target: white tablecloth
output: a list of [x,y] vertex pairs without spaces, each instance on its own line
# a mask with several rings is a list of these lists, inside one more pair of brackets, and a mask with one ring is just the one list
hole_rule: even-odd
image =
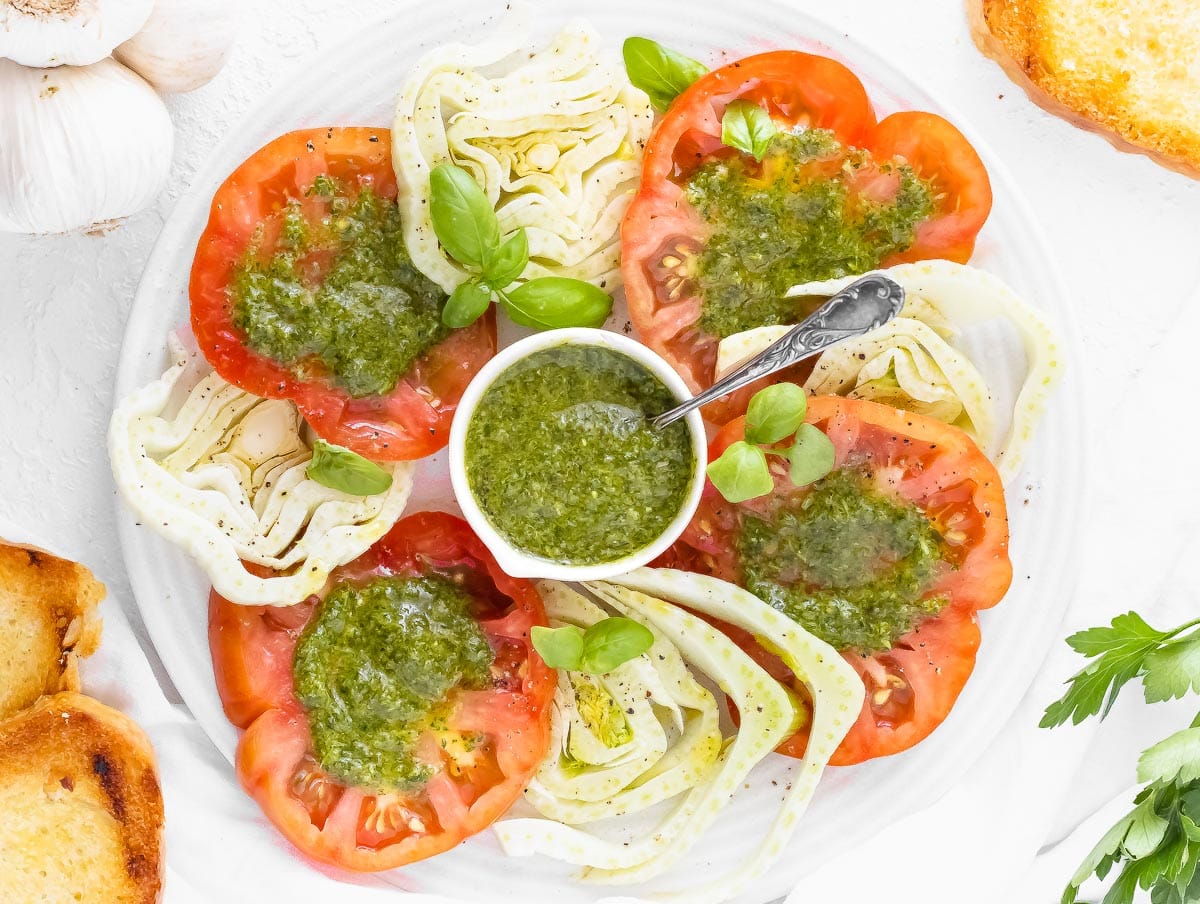
[[[295,66],[395,0],[260,0],[244,7],[244,30],[229,65],[210,86],[168,101],[179,132],[172,179],[160,202],[108,234],[37,238],[0,235],[0,515],[93,568],[110,588],[103,651],[84,669],[87,689],[145,723],[159,749],[167,792],[173,880],[167,903],[186,902],[189,883],[199,900],[337,900],[337,885],[288,868],[291,856],[260,823],[255,807],[229,783],[227,766],[180,705],[140,625],[123,572],[114,526],[115,497],[103,445],[120,338],[139,273],[164,218],[202,160],[247,107]],[[1200,335],[1200,184],[1128,155],[1034,107],[970,42],[960,0],[896,3],[891,0],[810,0],[802,5],[867,44],[882,47],[966,115],[1024,185],[1072,291],[1085,348],[1072,368],[1086,375],[1091,519],[1077,526],[1089,554],[1066,629],[1100,622],[1131,607],[1166,625],[1195,610],[1199,480],[1192,460],[1197,438],[1193,336]],[[1131,688],[1104,727],[1042,731],[1033,727],[1042,708],[1079,661],[1068,654],[1053,657],[1016,719],[1005,729],[991,754],[936,806],[880,831],[876,841],[811,877],[793,898],[800,901],[846,900],[846,875],[854,876],[854,899],[940,904],[967,900],[1051,901],[1083,851],[1064,850],[1026,875],[1033,854],[1057,841],[1132,782],[1138,751],[1188,720],[1179,706],[1145,707]],[[413,15],[437,14],[430,6],[413,4]]]

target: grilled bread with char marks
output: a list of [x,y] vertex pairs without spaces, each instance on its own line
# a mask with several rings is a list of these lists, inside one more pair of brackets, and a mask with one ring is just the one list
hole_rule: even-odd
[[96,609],[106,590],[85,567],[31,547],[13,545],[0,541],[0,719],[28,706],[43,695],[64,690],[79,691],[78,660],[92,654],[100,641],[101,625]]
[[140,728],[125,715],[89,697],[71,692],[43,697],[32,706],[0,722],[0,868],[0,901],[24,904],[151,904],[161,899],[163,804],[151,744]]

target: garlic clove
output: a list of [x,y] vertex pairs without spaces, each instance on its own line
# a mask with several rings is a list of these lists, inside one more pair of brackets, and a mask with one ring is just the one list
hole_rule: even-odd
[[116,49],[113,56],[139,74],[160,91],[168,93],[191,91],[209,82],[226,63],[237,29],[237,0],[158,0],[143,29]]
[[38,67],[54,67],[62,65],[89,65],[107,57],[115,47],[139,31],[150,15],[155,0],[0,0],[0,55],[27,66]]
[[148,83],[110,57],[90,66],[34,69],[0,58],[0,221],[0,231],[35,233],[64,232],[127,216],[147,205],[160,191],[170,170],[174,141],[173,125],[163,102]]

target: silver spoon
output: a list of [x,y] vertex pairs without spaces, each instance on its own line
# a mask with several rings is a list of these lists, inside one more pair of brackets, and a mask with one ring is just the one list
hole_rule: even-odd
[[830,298],[808,317],[762,351],[732,371],[703,392],[652,419],[652,426],[661,429],[680,419],[693,410],[733,392],[758,379],[800,362],[839,342],[860,336],[892,320],[902,308],[905,297],[903,286],[880,273],[871,273],[857,280]]

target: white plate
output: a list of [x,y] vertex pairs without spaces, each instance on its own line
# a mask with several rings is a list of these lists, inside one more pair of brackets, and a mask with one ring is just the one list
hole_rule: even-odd
[[[1075,579],[1076,550],[1074,523],[1081,497],[1082,445],[1077,386],[1069,372],[1029,456],[1026,471],[1009,492],[1015,581],[1007,600],[983,616],[983,643],[975,673],[943,727],[911,752],[863,766],[830,771],[787,854],[738,900],[758,904],[785,894],[803,874],[937,798],[981,755],[1023,695],[1055,637]],[[118,399],[159,375],[165,362],[164,343],[168,331],[187,322],[187,283],[195,244],[206,223],[212,194],[227,174],[264,142],[290,129],[338,124],[390,124],[392,98],[416,57],[433,45],[481,38],[499,5],[478,0],[455,0],[453,14],[415,16],[404,10],[372,24],[346,44],[324,53],[265,99],[218,149],[180,200],[150,257],[129,320],[116,386]],[[797,10],[774,4],[710,4],[608,0],[602,4],[571,0],[543,7],[535,28],[544,38],[574,15],[583,15],[598,29],[614,54],[629,33],[658,37],[710,64],[774,47],[795,47],[840,57],[863,79],[881,115],[901,107],[938,111],[960,125],[984,158],[993,182],[995,205],[972,262],[997,274],[1053,318],[1074,348],[1065,294],[1041,237],[1010,176],[963,120],[882,58]],[[237,734],[224,717],[213,682],[206,633],[208,583],[189,559],[125,513],[119,530],[131,582],[150,636],[185,702],[222,752],[232,760]],[[575,870],[544,858],[508,860],[489,833],[484,833],[451,852],[388,876],[400,887],[497,902],[591,902],[624,890],[583,885],[570,879]],[[658,882],[628,889],[634,894],[689,886],[736,866],[757,843],[794,761],[774,756],[756,770],[717,823],[679,866]],[[425,507],[450,507],[443,455],[424,465],[410,512]]]

